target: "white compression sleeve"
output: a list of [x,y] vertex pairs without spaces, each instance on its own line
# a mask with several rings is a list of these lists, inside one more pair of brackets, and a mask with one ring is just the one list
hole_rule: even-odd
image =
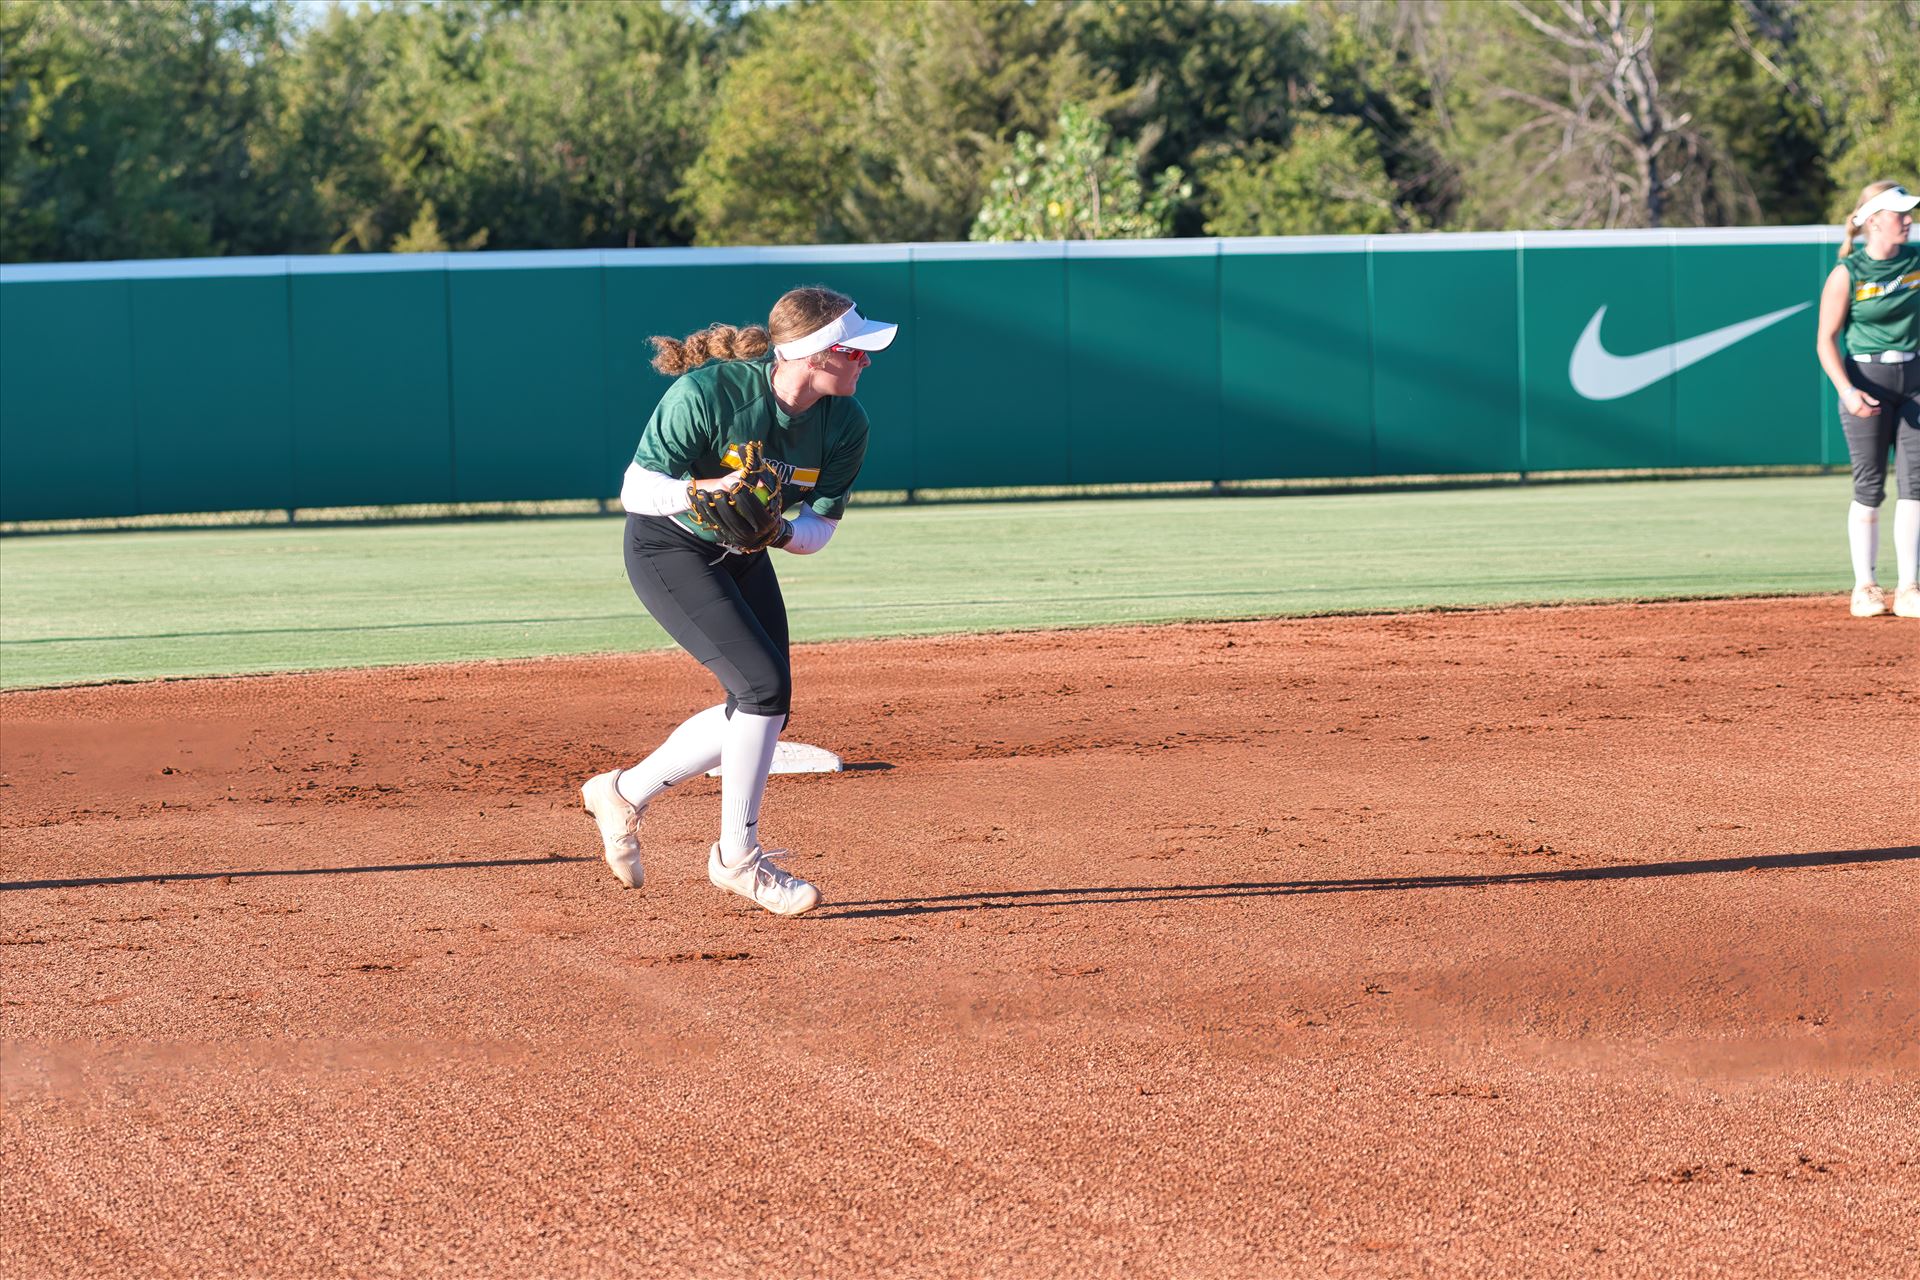
[[802,507],[791,522],[792,536],[782,549],[794,554],[805,555],[815,553],[824,548],[837,528],[839,522],[819,515],[810,508]]
[[1920,499],[1896,499],[1893,531],[1898,579],[1900,586],[1915,585],[1916,574],[1920,569]]
[[1875,582],[1875,564],[1878,546],[1878,511],[1854,501],[1849,504],[1848,523],[1849,544],[1856,588]]
[[758,821],[778,737],[787,719],[786,715],[763,716],[736,709],[723,731],[720,760],[722,791],[721,859],[725,865],[738,866],[748,853],[758,847]]
[[644,806],[670,786],[708,771],[720,763],[721,747],[727,724],[724,703],[702,710],[678,726],[662,745],[641,762],[621,774],[615,783],[623,798],[637,806]]
[[690,510],[686,481],[648,470],[630,462],[623,479],[621,498],[623,508],[632,515],[671,516]]

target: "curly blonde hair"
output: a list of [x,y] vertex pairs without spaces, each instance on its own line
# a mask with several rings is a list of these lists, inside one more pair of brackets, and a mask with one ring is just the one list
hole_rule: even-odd
[[657,335],[649,338],[656,352],[651,365],[662,374],[675,377],[714,359],[757,359],[765,355],[772,345],[793,341],[817,330],[855,305],[850,298],[823,286],[802,286],[786,292],[773,306],[766,326],[753,325],[742,328],[722,323],[715,324],[679,339]]

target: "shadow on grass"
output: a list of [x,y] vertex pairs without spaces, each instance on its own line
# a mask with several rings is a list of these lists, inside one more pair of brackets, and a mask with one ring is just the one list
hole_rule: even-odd
[[982,911],[1267,897],[1300,894],[1401,891],[1639,879],[1855,865],[1920,860],[1920,845],[1889,848],[1829,851],[1585,867],[1504,873],[1383,877],[1358,879],[1022,889],[900,899],[832,903],[810,914],[809,918],[844,919],[912,916],[957,911]]

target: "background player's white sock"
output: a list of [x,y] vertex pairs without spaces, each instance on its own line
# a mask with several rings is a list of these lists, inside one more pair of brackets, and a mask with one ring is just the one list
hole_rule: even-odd
[[1875,566],[1878,543],[1878,511],[1854,501],[1849,504],[1848,533],[1856,588],[1875,582]]
[[723,737],[727,726],[725,706],[721,704],[701,711],[680,724],[662,745],[639,764],[623,772],[617,780],[617,788],[622,797],[636,806],[644,805],[676,783],[709,771],[720,763]]
[[728,722],[721,749],[722,815],[721,860],[728,865],[738,865],[757,844],[757,823],[775,748],[786,717],[757,715],[737,710]]
[[1893,532],[1899,586],[1916,585],[1916,574],[1920,569],[1920,499],[1898,499],[1895,505]]

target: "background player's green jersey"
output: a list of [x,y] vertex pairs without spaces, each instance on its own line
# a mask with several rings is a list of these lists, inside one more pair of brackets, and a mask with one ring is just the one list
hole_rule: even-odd
[[1843,259],[1849,275],[1850,301],[1844,337],[1849,352],[1912,351],[1920,344],[1920,247],[1908,245],[1889,259],[1877,260],[1868,257],[1863,245]]
[[[769,461],[792,473],[786,481],[787,510],[804,504],[823,517],[839,520],[862,464],[868,440],[868,418],[856,399],[849,397],[823,397],[801,414],[789,415],[782,410],[771,388],[771,360],[715,361],[680,376],[667,391],[643,430],[633,461],[645,469],[684,479],[712,479],[738,467],[740,446],[759,441]],[[689,530],[711,542],[715,535],[697,526],[684,513],[676,518]]]

